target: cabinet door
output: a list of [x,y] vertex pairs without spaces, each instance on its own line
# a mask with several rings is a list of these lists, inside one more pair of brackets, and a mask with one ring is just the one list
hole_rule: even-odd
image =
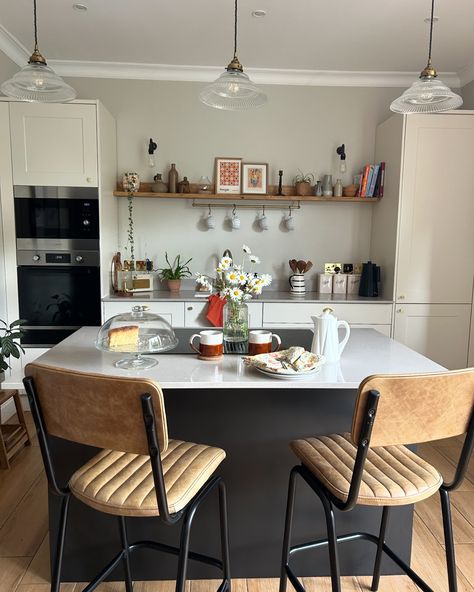
[[77,186],[97,186],[97,130],[95,105],[60,104],[10,103],[10,113],[13,173],[14,185]]
[[411,304],[396,307],[394,318],[394,338],[400,342],[449,369],[465,368],[467,363],[471,305],[423,305]]
[[474,271],[474,235],[472,228],[474,217],[474,115],[458,114],[412,115],[407,118],[401,195],[396,292],[397,302],[422,303],[471,303]]
[[148,306],[148,312],[160,315],[175,328],[184,327],[184,306],[182,302],[169,302],[140,301],[103,302],[103,321],[104,321],[118,314],[127,313],[131,312],[133,306]]

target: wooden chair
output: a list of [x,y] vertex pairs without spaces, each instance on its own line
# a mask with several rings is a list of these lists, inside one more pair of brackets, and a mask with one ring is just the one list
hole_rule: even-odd
[[[291,556],[306,549],[328,548],[333,592],[341,591],[338,551],[338,543],[365,540],[375,543],[377,547],[371,590],[378,590],[383,551],[425,592],[434,592],[385,542],[389,511],[392,506],[408,505],[424,499],[440,491],[449,586],[449,592],[457,592],[456,568],[449,495],[463,480],[474,445],[474,369],[457,371],[409,376],[383,375],[367,377],[360,385],[354,412],[351,433],[330,435],[293,441],[290,446],[302,463],[292,469],[290,476],[280,579],[280,592],[285,592],[288,578],[298,592],[305,592],[303,587],[289,565]],[[328,538],[291,547],[291,535],[296,479],[299,475],[316,494],[322,503],[326,518]],[[437,470],[404,445],[431,441],[461,435],[466,435],[453,480],[446,484]],[[338,537],[336,533],[334,507],[346,513],[351,510],[357,505],[383,507],[379,536],[367,533],[355,533]]]
[[[162,390],[153,381],[142,378],[119,378],[61,370],[36,364],[27,365],[24,383],[35,422],[50,490],[62,500],[56,555],[53,560],[51,591],[59,592],[62,560],[70,496],[99,511],[118,516],[122,549],[90,583],[84,590],[90,592],[111,573],[120,562],[124,564],[126,592],[133,590],[131,552],[144,547],[178,555],[176,592],[184,592],[188,558],[216,567],[224,573],[218,591],[223,592],[230,590],[229,552],[225,485],[223,480],[213,474],[226,455],[220,448],[169,439]],[[195,514],[201,503],[216,488],[218,488],[222,560],[189,551],[190,530]],[[48,435],[103,449],[72,475],[66,485],[58,483],[48,444]],[[169,525],[181,524],[180,548],[151,541],[128,543],[125,516],[154,517]]]
[[0,390],[0,407],[13,397],[18,419],[18,423],[1,424],[1,408],[0,411],[0,469],[10,469],[10,460],[25,446],[29,446],[31,443],[28,432],[19,394],[17,390]]

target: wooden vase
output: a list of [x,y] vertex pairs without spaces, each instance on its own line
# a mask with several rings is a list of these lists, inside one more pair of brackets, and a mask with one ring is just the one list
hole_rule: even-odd
[[304,182],[299,182],[295,183],[296,195],[301,196],[308,196],[312,195],[313,192],[311,184],[309,182],[303,181]]

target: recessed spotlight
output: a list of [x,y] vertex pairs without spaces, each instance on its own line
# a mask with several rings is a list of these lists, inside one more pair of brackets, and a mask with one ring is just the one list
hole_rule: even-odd
[[[431,18],[430,17],[426,17],[424,20],[425,23],[429,24],[431,22]],[[433,23],[437,23],[439,21],[439,17],[435,16],[433,18]]]
[[266,16],[266,11],[264,10],[255,10],[251,13],[254,18],[262,18]]
[[85,12],[89,9],[88,8],[86,5],[78,3],[74,3],[72,6],[72,8],[76,11],[81,12]]

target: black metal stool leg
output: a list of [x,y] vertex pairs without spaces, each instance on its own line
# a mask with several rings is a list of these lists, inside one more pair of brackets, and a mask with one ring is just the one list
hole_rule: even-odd
[[290,474],[288,492],[286,513],[285,520],[285,526],[283,544],[280,581],[279,592],[286,592],[288,578],[286,568],[289,562],[291,537],[294,505],[296,485],[296,478],[297,472],[293,468]]
[[325,512],[328,537],[328,545],[330,564],[332,592],[341,592],[340,574],[340,570],[338,554],[336,529],[334,509],[331,502],[324,495],[320,496]]
[[228,592],[230,592],[231,587],[230,564],[229,539],[228,530],[227,502],[226,495],[226,490],[224,480],[219,480],[219,504],[220,526],[221,546],[223,569],[223,578],[226,582],[226,588]]
[[51,592],[59,592],[60,588],[60,581],[64,547],[67,524],[68,513],[70,498],[70,494],[65,494],[62,498],[57,543],[51,579]]
[[457,592],[457,580],[455,556],[455,551],[453,535],[450,502],[449,493],[446,489],[440,488],[441,508],[442,508],[443,524],[447,565],[449,592]]
[[180,545],[177,574],[175,592],[185,592],[185,587],[189,550],[190,534],[191,526],[196,507],[192,509],[185,514],[181,531],[180,540]]
[[130,554],[126,525],[125,516],[119,516],[120,535],[123,553],[123,564],[125,576],[125,582],[126,592],[133,592],[133,585],[131,569]]
[[381,523],[378,540],[376,557],[374,566],[372,582],[371,588],[372,592],[376,592],[378,590],[380,579],[381,564],[383,555],[383,545],[385,541],[385,535],[388,521],[389,517],[389,512],[390,508],[388,506],[384,506],[382,514]]

